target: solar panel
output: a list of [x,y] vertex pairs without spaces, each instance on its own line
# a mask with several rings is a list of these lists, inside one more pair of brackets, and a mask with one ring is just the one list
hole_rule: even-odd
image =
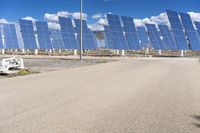
[[2,35],[2,28],[0,24],[0,49],[3,49],[4,48],[3,44]]
[[50,37],[50,32],[49,34],[48,26],[47,22],[45,22],[37,21],[36,24],[38,39],[38,41],[40,49],[44,50],[47,49],[52,49],[52,45]]
[[141,48],[139,40],[137,31],[136,30],[135,25],[133,21],[133,18],[129,17],[122,16],[122,21],[124,26],[125,36],[128,43],[130,49],[133,50],[140,50]]
[[36,41],[34,29],[32,21],[20,19],[19,22],[21,30],[22,38],[23,38],[24,48],[27,49],[38,49]]
[[141,48],[146,48],[147,46],[148,45],[149,45],[148,35],[144,27],[137,27],[139,39],[140,41]]
[[110,26],[104,26],[105,38],[105,43],[106,41],[105,46],[105,48],[112,49],[114,49],[114,46],[113,41],[109,27]]
[[169,29],[167,25],[158,25],[160,30],[161,36],[163,37],[162,41],[165,47],[165,49],[170,50],[177,50],[178,49],[176,45],[176,43],[172,35],[172,34]]
[[185,29],[186,34],[187,36],[192,50],[200,50],[200,37],[198,33],[195,29],[193,25],[193,23],[189,14],[185,13],[179,13],[181,17],[182,22]]
[[75,49],[79,49],[78,41],[77,40],[75,36],[75,30],[73,26],[71,18],[59,17],[59,21],[61,28],[61,32],[64,44],[66,49],[71,49],[71,50]]
[[17,38],[16,29],[14,24],[5,24],[1,25],[3,26],[3,32],[2,32],[4,36],[4,45],[6,49],[19,49],[18,39]]
[[128,50],[129,48],[128,44],[125,38],[123,29],[122,29],[119,16],[110,14],[107,14],[108,24],[109,22],[109,27],[111,35],[111,37],[113,41],[114,49],[121,50]]
[[[92,36],[93,33],[91,32],[87,26],[86,20],[84,20],[82,21],[83,25],[83,49],[89,49],[93,50],[97,48],[96,46],[96,42],[95,42],[93,37]],[[77,36],[80,43],[80,35],[81,23],[82,22],[78,19],[73,20],[75,21],[76,28],[77,34],[79,36]]]
[[146,27],[148,32],[149,36],[152,46],[155,50],[165,50],[165,47],[163,45],[158,32],[156,27],[155,24],[145,24]]
[[198,32],[199,32],[199,36],[200,34],[200,22],[194,22]]
[[56,30],[52,29],[51,31],[50,29],[50,34],[53,47],[53,49],[58,49],[56,50],[63,49],[61,50],[65,49],[64,43],[63,42],[62,35],[60,30]]
[[166,10],[167,14],[172,30],[173,34],[175,38],[176,43],[179,50],[188,50],[189,48],[184,32],[184,30],[180,20],[179,17],[178,13],[174,11],[167,10],[167,12]]

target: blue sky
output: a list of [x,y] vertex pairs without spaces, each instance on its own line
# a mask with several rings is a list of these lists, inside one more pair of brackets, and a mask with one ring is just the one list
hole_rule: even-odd
[[[165,11],[165,9],[169,9],[184,12],[200,12],[200,0],[83,0],[84,2],[84,11],[88,16],[88,23],[92,24],[99,20],[95,19],[97,20],[92,19],[92,16],[99,13],[104,14],[108,12],[112,12],[113,14],[117,14],[122,15],[131,16],[134,18],[143,18],[147,17],[149,18],[152,16],[156,16]],[[4,18],[5,19],[9,21],[16,22],[17,22],[19,18],[23,18],[29,16],[30,16],[37,19],[38,20],[44,20],[44,14],[47,13],[51,14],[55,14],[60,11],[66,11],[71,13],[80,11],[79,10],[79,0],[0,0],[1,1],[0,8],[0,19]]]
[[[200,0],[83,0],[84,2],[84,11],[88,14],[89,18],[94,14],[99,12],[104,13],[111,12],[114,14],[126,15],[131,16],[135,18],[140,18],[149,17],[154,15],[158,15],[159,13],[164,12],[165,9],[170,9],[185,12],[192,11],[196,12],[200,12]],[[0,8],[0,18],[5,18],[11,21],[15,21],[19,18],[25,17],[28,16],[32,16],[37,19],[42,20],[45,13],[55,13],[59,11],[67,11],[72,12],[79,11],[79,0],[0,0],[1,1]]]

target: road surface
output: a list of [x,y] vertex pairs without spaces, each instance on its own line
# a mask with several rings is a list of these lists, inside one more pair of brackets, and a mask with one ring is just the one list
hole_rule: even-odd
[[7,79],[0,79],[0,133],[200,133],[200,63],[194,59],[174,59],[130,60],[126,60],[97,65],[64,70]]

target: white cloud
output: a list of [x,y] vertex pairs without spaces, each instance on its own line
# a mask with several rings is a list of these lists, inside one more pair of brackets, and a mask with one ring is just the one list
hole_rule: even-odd
[[88,24],[88,28],[92,30],[93,31],[103,31],[104,29],[103,25],[101,25],[97,23],[89,25]]
[[[80,12],[74,12],[74,14],[73,12],[71,16],[75,19],[80,19]],[[84,20],[87,20],[87,16],[88,17],[86,13],[82,13],[84,14],[82,15]]]
[[92,17],[92,19],[99,19],[103,17],[103,14],[101,13],[96,13],[98,14],[94,14]]
[[108,20],[105,18],[101,18],[100,20],[99,18],[98,24],[103,25],[108,25]]
[[153,16],[149,18],[139,19],[134,19],[134,22],[136,26],[143,26],[144,28],[145,24],[145,23],[156,24],[154,25],[162,24],[169,25],[169,23],[168,18],[166,13],[162,13],[157,16]]
[[0,23],[4,23],[4,24],[9,22],[5,19],[0,19]]
[[192,17],[190,18],[194,21],[200,21],[200,13],[190,12],[187,13]]
[[[56,14],[46,13],[45,12],[44,18],[45,20],[50,21],[58,21],[58,17],[65,17],[69,18],[70,17],[76,19],[80,19],[80,12],[73,12],[62,11],[58,12]],[[83,13],[83,19],[87,20],[85,19],[87,19],[87,14],[85,13]]]
[[33,21],[34,22],[38,20],[32,17],[28,16],[24,18],[21,19]]
[[60,25],[58,23],[54,22],[48,22],[48,26],[50,30],[51,29],[60,30]]

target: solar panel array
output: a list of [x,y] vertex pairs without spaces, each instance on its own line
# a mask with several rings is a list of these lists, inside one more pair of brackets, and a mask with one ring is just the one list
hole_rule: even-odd
[[[145,23],[145,25],[141,27],[136,27],[132,17],[128,17],[124,16],[121,17],[117,15],[107,14],[108,25],[104,25],[105,47],[109,49],[126,50],[141,50],[147,48],[151,48],[157,50],[200,50],[200,22],[193,22],[189,14],[185,13],[179,13],[175,11],[168,10],[166,11],[170,26],[166,25],[158,25]],[[79,49],[80,43],[80,29],[81,21],[78,19],[74,19],[62,17],[59,17],[59,21],[55,22],[61,27],[57,29],[50,29],[47,22],[38,21],[34,22],[29,20],[20,19],[19,24],[0,24],[0,49],[18,49],[22,48],[27,49],[38,49],[42,50],[53,49],[68,49],[70,50]],[[89,49],[93,50],[98,48],[97,42],[97,38],[93,32],[88,27],[86,20],[83,20],[83,49]]]
[[158,25],[160,30],[160,33],[162,36],[163,37],[162,42],[164,45],[166,50],[178,50],[178,48],[177,47],[174,39],[171,32],[170,31],[167,25]]
[[21,30],[21,33],[23,38],[24,48],[27,49],[38,49],[36,41],[34,27],[33,28],[33,23],[32,21],[20,19],[19,22]]
[[14,24],[3,24],[3,29],[4,39],[5,49],[13,49],[11,48],[15,49],[18,49],[19,47],[17,36],[15,26]]
[[188,38],[190,46],[192,50],[200,50],[200,37],[198,33],[195,29],[193,25],[193,23],[190,16],[188,15],[190,14],[184,13],[179,13],[181,17],[182,22],[185,29],[185,32]]
[[141,48],[139,40],[137,30],[136,32],[135,24],[133,22],[133,18],[129,17],[122,16],[122,21],[124,26],[125,36],[127,40],[129,47],[129,49],[134,50],[140,50]]
[[180,19],[179,18],[179,14],[177,12],[168,10],[166,11],[167,13],[167,15],[172,29],[174,37],[175,37],[176,43],[178,47],[179,50],[189,50],[188,42],[187,42],[183,27]]
[[104,30],[105,34],[106,45],[105,48],[112,49],[114,49],[114,45],[113,42],[114,44],[112,37],[109,27],[110,26],[104,26]]
[[162,42],[157,29],[155,25],[153,24],[145,24],[146,27],[148,32],[152,47],[156,50],[166,50]]
[[62,37],[61,31],[60,30],[52,29],[51,28],[50,33],[52,43],[53,49],[61,50],[65,49],[64,43]]
[[[87,24],[85,20],[82,21],[83,25],[83,42],[84,46],[83,44],[83,49],[88,49],[93,50],[97,48],[96,43],[95,41],[94,43],[94,40],[91,32],[87,26]],[[80,32],[79,32],[81,28],[81,21],[78,19],[73,20],[75,21],[77,36],[80,44]]]
[[149,43],[150,44],[148,39],[148,35],[145,29],[145,27],[137,27],[139,40],[140,42],[141,48],[143,49],[147,47],[148,47]]
[[50,49],[54,48],[52,46],[52,44],[50,36],[48,27],[47,22],[45,22],[37,21],[36,24],[37,32],[37,36],[38,42],[40,47],[39,48],[43,50]]
[[107,17],[109,25],[110,33],[112,41],[113,41],[114,49],[123,50],[128,50],[129,48],[127,42],[125,38],[123,28],[122,30],[120,19],[118,15],[107,14]]
[[78,41],[77,40],[75,36],[75,30],[73,26],[71,18],[59,17],[59,22],[61,27],[61,31],[62,37],[64,43],[65,49],[79,49]]

